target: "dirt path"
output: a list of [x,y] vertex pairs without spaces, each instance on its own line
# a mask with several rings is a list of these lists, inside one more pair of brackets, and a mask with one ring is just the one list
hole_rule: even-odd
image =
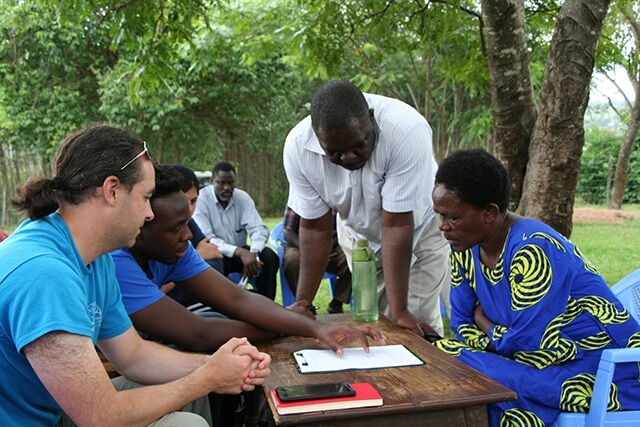
[[573,216],[573,221],[579,223],[598,222],[615,223],[619,223],[627,221],[631,219],[640,219],[640,212],[636,211],[628,211],[599,208],[575,208]]

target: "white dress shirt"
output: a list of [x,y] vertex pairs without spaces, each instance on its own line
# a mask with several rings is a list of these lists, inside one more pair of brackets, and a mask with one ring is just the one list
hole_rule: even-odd
[[269,235],[269,230],[262,220],[251,197],[245,191],[235,188],[226,208],[221,206],[216,196],[212,185],[208,185],[201,190],[193,217],[204,234],[212,237],[211,242],[216,244],[224,256],[232,258],[237,247],[244,247],[247,243],[247,234],[250,238],[250,250],[259,253],[265,248]]
[[392,213],[413,212],[415,225],[413,242],[415,246],[427,222],[434,217],[431,195],[437,165],[432,154],[432,131],[426,119],[411,106],[396,99],[370,94],[364,94],[370,107],[374,109],[377,141],[371,157],[361,169],[350,171],[331,162],[324,152],[311,126],[311,117],[305,118],[292,129],[286,139],[284,150],[284,165],[290,186],[288,204],[293,209],[304,219],[314,219],[324,215],[331,207],[336,209],[352,239],[367,239],[374,250],[379,251],[382,237],[382,209]]

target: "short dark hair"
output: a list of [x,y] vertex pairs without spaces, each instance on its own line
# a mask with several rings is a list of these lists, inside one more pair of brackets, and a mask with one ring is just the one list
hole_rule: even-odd
[[226,172],[231,172],[236,173],[234,166],[230,163],[226,161],[221,161],[216,164],[215,165],[212,171],[213,176],[214,176],[219,172],[221,171]]
[[183,178],[183,182],[181,188],[183,192],[189,191],[191,188],[195,187],[196,191],[199,192],[199,181],[194,171],[187,167],[179,164],[172,164],[172,168],[181,174]]
[[25,184],[18,187],[12,203],[17,210],[26,213],[28,217],[35,220],[53,213],[61,203],[76,205],[89,198],[108,176],[116,175],[127,190],[142,179],[140,162],[135,161],[123,169],[121,168],[143,151],[144,142],[129,131],[109,125],[94,125],[77,131],[65,139],[56,151],[55,176],[51,178],[30,178]]
[[369,112],[369,106],[361,90],[353,84],[349,82],[341,80],[333,80],[320,87],[313,95],[311,103],[311,119],[312,127],[317,134],[321,130],[344,129],[353,125],[354,119],[361,120],[367,117]]
[[181,192],[181,188],[184,180],[183,176],[170,165],[154,165],[155,171],[155,191],[151,198],[151,202],[159,198],[161,198],[171,194]]
[[454,192],[461,201],[480,209],[486,208],[490,203],[495,203],[502,213],[508,209],[510,197],[510,184],[508,172],[502,163],[492,155],[483,149],[466,149],[455,152],[444,159],[439,166],[435,178],[435,184],[441,184],[447,189]]

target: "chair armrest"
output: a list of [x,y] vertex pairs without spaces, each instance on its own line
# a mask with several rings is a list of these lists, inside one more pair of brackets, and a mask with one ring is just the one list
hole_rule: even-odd
[[616,363],[640,362],[640,348],[626,349],[608,349],[603,351],[601,357],[596,375],[592,399],[591,398],[590,410],[585,419],[585,427],[596,427],[604,425],[607,410],[609,393],[615,370]]

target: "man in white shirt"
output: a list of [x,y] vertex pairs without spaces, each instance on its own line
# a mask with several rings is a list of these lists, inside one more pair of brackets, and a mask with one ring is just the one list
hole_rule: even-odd
[[[201,190],[193,217],[204,234],[212,237],[212,243],[216,244],[224,256],[223,261],[224,274],[227,275],[232,272],[242,272],[243,278],[255,278],[257,292],[273,300],[275,296],[277,284],[276,277],[279,265],[278,256],[266,245],[269,237],[269,229],[263,222],[250,195],[243,190],[235,188],[236,178],[235,168],[229,162],[219,162],[213,167],[212,183]],[[250,246],[246,244],[248,235],[250,239]]]
[[312,300],[317,290],[330,249],[332,216],[331,209],[339,211],[338,232],[340,244],[350,263],[353,244],[357,239],[367,239],[376,252],[378,268],[378,296],[380,309],[399,325],[422,335],[434,333],[443,334],[442,320],[439,308],[439,295],[443,286],[450,286],[448,245],[438,229],[438,223],[432,206],[431,195],[437,165],[432,154],[432,133],[429,124],[416,110],[401,101],[377,95],[364,94],[352,84],[344,81],[331,81],[314,94],[311,106],[311,115],[296,125],[287,136],[284,151],[284,163],[290,188],[288,204],[302,217],[300,229],[301,267],[296,299]]

